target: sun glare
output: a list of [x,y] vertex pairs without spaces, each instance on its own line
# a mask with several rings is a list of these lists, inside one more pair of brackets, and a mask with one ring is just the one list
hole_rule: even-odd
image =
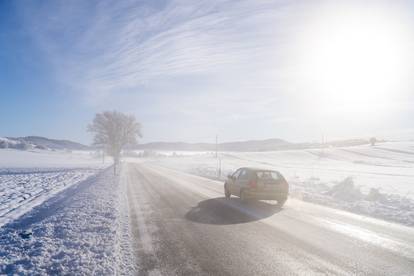
[[402,90],[403,80],[408,71],[407,67],[411,53],[408,48],[407,38],[412,36],[411,31],[406,29],[399,19],[384,12],[361,13],[358,9],[358,13],[354,11],[337,13],[330,12],[327,16],[319,18],[316,24],[312,25],[303,42],[303,52],[302,67],[307,87],[326,108],[341,109],[348,111],[363,111],[368,112],[373,111],[380,106],[386,105],[392,101],[395,94]]

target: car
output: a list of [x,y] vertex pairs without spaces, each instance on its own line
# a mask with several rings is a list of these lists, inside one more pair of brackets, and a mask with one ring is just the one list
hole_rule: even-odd
[[224,189],[225,196],[228,200],[232,195],[239,196],[243,203],[251,199],[260,200],[276,200],[278,206],[282,207],[288,198],[289,188],[289,184],[280,172],[273,170],[244,167],[238,169],[232,174],[228,175],[226,182],[225,180]]

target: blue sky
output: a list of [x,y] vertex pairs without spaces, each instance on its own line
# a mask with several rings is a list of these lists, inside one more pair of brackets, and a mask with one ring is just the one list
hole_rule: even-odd
[[41,135],[56,138],[64,138],[89,143],[91,139],[85,128],[96,112],[115,109],[135,115],[143,125],[144,141],[214,141],[216,133],[224,141],[278,137],[294,141],[320,140],[322,135],[335,139],[376,135],[384,137],[409,136],[413,133],[413,86],[414,61],[413,50],[414,10],[410,1],[368,1],[362,5],[360,1],[270,1],[253,0],[231,1],[0,1],[0,136]]

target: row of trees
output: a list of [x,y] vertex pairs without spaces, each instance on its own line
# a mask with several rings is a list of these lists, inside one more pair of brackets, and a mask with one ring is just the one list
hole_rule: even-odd
[[26,150],[31,148],[31,145],[23,141],[11,141],[7,139],[3,139],[5,140],[0,140],[0,149],[5,148],[10,148],[22,150]]

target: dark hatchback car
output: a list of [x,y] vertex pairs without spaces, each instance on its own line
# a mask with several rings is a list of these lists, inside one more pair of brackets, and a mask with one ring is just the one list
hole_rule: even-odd
[[287,199],[289,190],[289,185],[285,179],[278,171],[246,167],[244,168],[240,168],[230,175],[229,174],[224,186],[225,197],[228,198],[232,195],[238,196],[245,202],[250,199],[263,200],[276,200],[279,206],[283,206]]

